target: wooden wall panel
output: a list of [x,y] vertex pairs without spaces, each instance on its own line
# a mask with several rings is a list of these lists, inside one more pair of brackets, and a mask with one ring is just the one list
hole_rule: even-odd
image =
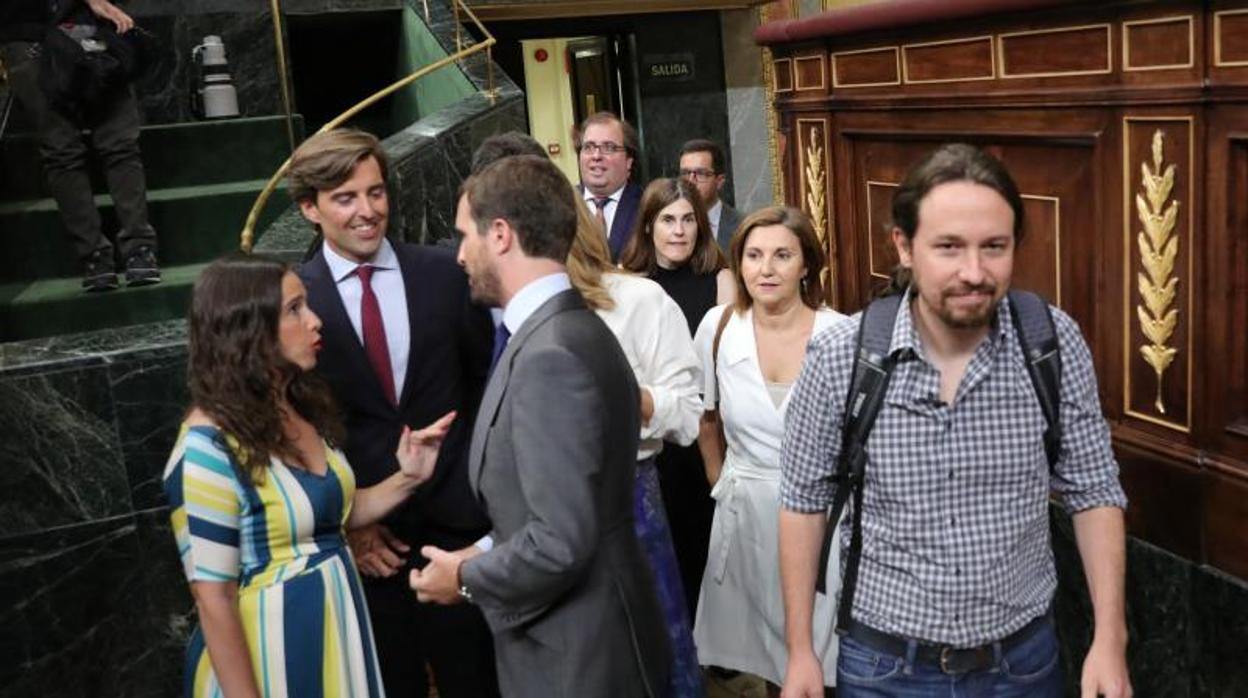
[[1208,477],[1205,494],[1207,503],[1202,509],[1204,517],[1202,524],[1206,537],[1206,553],[1208,563],[1244,579],[1248,579],[1248,538],[1244,534],[1245,529],[1244,522],[1248,520],[1248,480],[1221,472],[1213,472]]
[[1123,71],[1185,69],[1193,67],[1195,60],[1195,20],[1192,14],[1122,22],[1123,42]]
[[[1088,340],[1130,503],[1127,518],[1132,533],[1192,560],[1248,578],[1248,190],[1248,0],[1107,0],[1021,14],[1009,13],[823,39],[829,73],[826,97],[776,101],[788,131],[786,176],[791,183],[803,178],[797,121],[816,117],[826,123],[828,247],[836,252],[836,307],[849,313],[861,307],[897,263],[888,228],[893,191],[916,160],[943,142],[976,143],[1001,159],[1012,172],[1024,197],[1027,234],[1015,260],[1015,285],[1037,289],[1072,315]],[[773,47],[778,56],[811,56],[811,39],[799,45]],[[790,203],[807,207],[805,190],[787,193]]]
[[902,46],[903,81],[909,84],[965,82],[994,79],[996,74],[992,36],[983,36],[964,39],[909,44]]
[[1132,533],[1189,559],[1200,559],[1202,555],[1202,522],[1199,516],[1174,517],[1172,510],[1177,504],[1192,512],[1203,509],[1204,480],[1200,467],[1186,459],[1159,455],[1164,445],[1120,429],[1116,434],[1116,453],[1120,468],[1120,479],[1129,501],[1126,517],[1128,526]]
[[1192,186],[1195,164],[1194,119],[1186,116],[1128,117],[1123,119],[1123,236],[1124,345],[1123,350],[1124,383],[1123,410],[1128,416],[1187,433],[1191,428],[1193,283],[1193,213],[1199,206]]
[[1248,66],[1248,9],[1225,10],[1215,13],[1213,34],[1214,50],[1214,65],[1220,67]]
[[[992,132],[975,133],[976,122],[959,113],[928,113],[868,119],[860,115],[841,116],[841,136],[849,141],[852,179],[838,185],[852,190],[852,211],[846,220],[839,212],[836,219],[854,221],[841,246],[861,248],[854,286],[840,285],[840,292],[850,305],[845,310],[856,310],[886,278],[897,262],[888,226],[891,219],[891,201],[896,188],[913,164],[936,146],[951,141],[972,141],[990,150],[1010,166],[1023,194],[1026,235],[1017,253],[1015,284],[1038,292],[1062,307],[1068,306],[1063,289],[1076,276],[1086,276],[1087,270],[1064,269],[1061,259],[1093,256],[1098,238],[1093,206],[1086,193],[1095,188],[1092,163],[1097,141],[1086,133],[1070,134],[1064,139],[1055,134]],[[1030,119],[1015,119],[1024,130],[1044,116],[1030,113]],[[1092,313],[1092,304],[1082,299],[1079,314]],[[871,127],[858,134],[852,127],[860,122]],[[1086,277],[1074,287],[1088,288]],[[850,270],[842,268],[842,282]]]
[[899,48],[895,46],[878,49],[833,53],[831,57],[834,88],[876,87],[897,85],[901,83]]
[[1031,78],[1107,74],[1113,71],[1112,29],[1109,23],[1003,33],[997,36],[1001,78]]
[[1242,464],[1242,471],[1248,475],[1248,358],[1248,332],[1232,319],[1248,319],[1248,107],[1227,105],[1211,110],[1208,130],[1209,171],[1214,174],[1209,191],[1207,220],[1225,225],[1210,225],[1208,241],[1204,247],[1206,299],[1204,321],[1207,332],[1202,347],[1206,394],[1212,398],[1207,402],[1208,422],[1205,438],[1211,447]]

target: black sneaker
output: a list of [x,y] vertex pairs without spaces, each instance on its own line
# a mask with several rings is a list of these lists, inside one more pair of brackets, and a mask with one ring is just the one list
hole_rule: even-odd
[[125,274],[127,286],[133,287],[154,284],[162,281],[155,254],[149,246],[143,245],[134,249],[127,258],[125,266]]
[[99,292],[117,289],[119,285],[117,276],[110,259],[107,259],[102,251],[95,251],[84,265],[84,273],[81,287],[87,292]]

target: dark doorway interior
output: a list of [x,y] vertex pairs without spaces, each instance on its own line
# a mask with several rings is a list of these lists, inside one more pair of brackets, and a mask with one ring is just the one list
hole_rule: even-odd
[[[293,93],[297,110],[303,114],[308,133],[313,132],[345,110],[394,81],[399,49],[402,21],[399,10],[359,11],[309,15],[287,15]],[[383,104],[367,110],[353,121],[352,125],[385,136],[393,131],[389,122],[390,109]]]

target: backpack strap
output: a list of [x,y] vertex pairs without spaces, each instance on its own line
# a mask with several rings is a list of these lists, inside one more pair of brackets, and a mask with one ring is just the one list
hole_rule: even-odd
[[1061,359],[1055,326],[1048,303],[1040,296],[1032,292],[1011,289],[1007,296],[1013,322],[1026,364],[1027,371],[1036,393],[1047,425],[1044,434],[1044,446],[1050,469],[1053,473],[1060,456],[1062,433],[1060,418]]
[[816,590],[826,594],[826,577],[831,548],[835,541],[836,528],[850,496],[854,497],[850,551],[847,560],[838,613],[838,632],[847,627],[855,587],[862,544],[862,493],[866,460],[865,444],[884,399],[893,367],[893,360],[889,355],[896,315],[905,295],[897,294],[874,301],[863,312],[858,333],[856,357],[844,412],[841,449],[834,481],[837,486],[821,548]]

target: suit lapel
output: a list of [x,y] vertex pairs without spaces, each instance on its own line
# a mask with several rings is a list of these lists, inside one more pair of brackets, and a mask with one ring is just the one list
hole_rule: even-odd
[[536,329],[548,319],[561,312],[583,306],[583,301],[577,291],[569,289],[554,296],[543,304],[528,318],[511,338],[500,357],[493,373],[487,383],[474,426],[469,455],[469,474],[471,486],[480,498],[479,482],[484,463],[486,437],[498,414],[510,380],[514,358]]
[[630,183],[625,186],[621,193],[620,199],[617,205],[608,241],[613,261],[619,258],[627,242],[633,223],[633,212],[637,205],[637,199],[635,187]]
[[413,378],[416,374],[415,367],[422,344],[428,334],[418,328],[418,318],[423,316],[425,296],[418,291],[416,280],[420,277],[416,262],[407,255],[401,244],[394,243],[392,246],[398,260],[406,298],[409,329],[409,341],[407,365],[404,382],[398,404],[401,411],[412,395]]

